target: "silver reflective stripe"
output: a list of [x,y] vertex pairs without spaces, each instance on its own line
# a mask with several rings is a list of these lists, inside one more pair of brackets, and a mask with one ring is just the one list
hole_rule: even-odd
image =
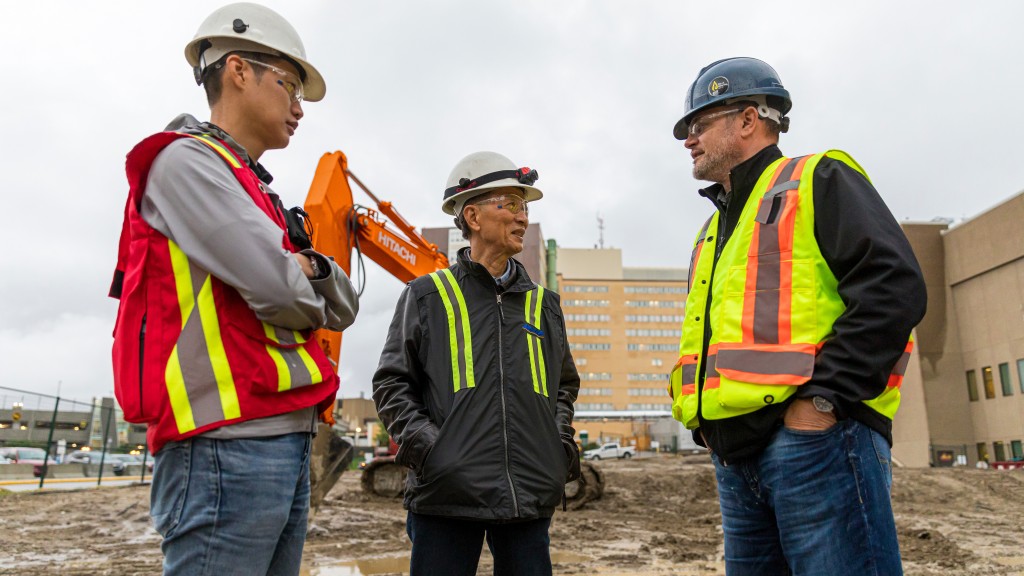
[[814,362],[814,355],[800,352],[763,351],[755,350],[730,349],[718,349],[716,366],[721,369],[735,370],[752,374],[775,375],[791,375],[808,378],[812,377]]

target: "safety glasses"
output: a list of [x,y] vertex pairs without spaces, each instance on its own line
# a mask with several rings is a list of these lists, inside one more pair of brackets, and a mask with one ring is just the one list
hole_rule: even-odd
[[283,69],[257,60],[246,58],[240,58],[244,61],[252,65],[263,67],[275,73],[281,77],[275,81],[286,90],[292,102],[299,102],[303,100],[304,94],[304,90],[302,82],[295,74]]
[[700,137],[706,131],[713,121],[721,117],[744,111],[746,107],[742,108],[730,109],[709,114],[698,119],[690,123],[688,127],[688,135],[691,137]]
[[473,204],[480,204],[491,203],[496,204],[497,209],[505,209],[513,214],[517,214],[521,211],[525,214],[529,214],[528,202],[524,199],[513,195],[500,195],[476,202]]

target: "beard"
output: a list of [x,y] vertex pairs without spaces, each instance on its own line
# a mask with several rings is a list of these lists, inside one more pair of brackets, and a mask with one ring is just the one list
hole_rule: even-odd
[[726,184],[730,172],[742,159],[738,147],[734,145],[735,130],[731,124],[727,124],[720,135],[712,141],[710,146],[705,146],[704,153],[695,159],[692,172],[695,179]]

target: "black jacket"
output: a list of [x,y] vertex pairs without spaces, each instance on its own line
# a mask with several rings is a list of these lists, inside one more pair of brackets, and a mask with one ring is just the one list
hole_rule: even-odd
[[[834,323],[832,335],[817,354],[812,378],[798,389],[792,398],[821,396],[833,403],[838,418],[853,418],[880,432],[892,444],[892,421],[860,403],[884,392],[891,370],[904,351],[909,334],[925,314],[927,296],[923,277],[906,236],[870,182],[843,162],[825,157],[818,163],[813,176],[815,237],[823,256],[838,281],[838,291],[847,309]],[[767,406],[751,414],[722,420],[700,420],[700,428],[694,432],[694,440],[703,446],[705,438],[710,448],[727,461],[756,455],[767,445],[790,402]],[[762,172],[783,153],[773,144],[731,170],[731,193],[727,195],[719,183],[700,191],[721,212],[715,261],[737,225],[741,212]]]
[[[448,312],[433,279],[426,275],[411,282],[402,293],[373,382],[373,397],[381,419],[399,448],[396,461],[410,468],[404,506],[415,513],[498,521],[550,517],[563,494],[569,458],[577,458],[572,419],[580,381],[568,346],[558,294],[544,290],[540,326],[526,325],[526,295],[531,292],[531,309],[538,291],[521,264],[514,260],[515,272],[507,287],[499,287],[484,266],[469,260],[468,249],[462,249],[455,264],[449,268],[461,290],[468,311],[475,387],[467,388],[464,375],[458,391],[454,383]],[[532,364],[526,339],[539,340],[544,357],[547,395],[535,390],[531,366],[540,366],[536,352]]]

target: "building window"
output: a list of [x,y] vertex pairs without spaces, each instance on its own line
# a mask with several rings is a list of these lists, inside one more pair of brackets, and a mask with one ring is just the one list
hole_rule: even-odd
[[977,454],[978,460],[987,462],[989,460],[989,456],[986,443],[982,442],[976,443]]
[[575,358],[575,364],[578,366],[586,366],[587,364],[587,359],[585,358]]
[[685,302],[681,300],[646,300],[642,301],[626,300],[626,307],[640,307],[663,308],[685,308]]
[[989,366],[982,368],[982,373],[985,392],[986,399],[991,399],[995,398],[995,392],[993,374],[992,368]]
[[652,403],[636,403],[628,404],[627,409],[630,410],[667,410],[671,409],[671,404],[667,402],[665,403],[656,404]]
[[611,396],[613,391],[609,388],[581,388],[579,391],[579,395],[582,396],[586,395],[589,396]]
[[606,411],[614,410],[614,407],[612,403],[576,403],[575,406],[576,411],[597,411],[608,410]]
[[652,352],[678,352],[678,345],[670,344],[633,344],[627,344],[627,351]]
[[681,330],[669,329],[627,329],[625,332],[627,337],[672,337],[677,338],[681,337]]
[[590,351],[603,350],[610,350],[612,346],[608,343],[570,343],[570,349],[575,350],[586,350]]
[[625,322],[656,323],[680,323],[684,321],[685,317],[681,315],[625,315]]
[[624,286],[624,292],[628,294],[632,293],[657,294],[662,294],[666,293],[675,294],[687,294],[687,288],[682,286]]
[[1012,440],[1011,443],[1011,447],[1012,455],[1015,460],[1019,460],[1024,458],[1024,446],[1022,446],[1021,440]]
[[967,387],[970,401],[974,402],[979,400],[976,378],[975,370],[968,370],[966,374]]
[[629,373],[627,376],[627,380],[632,381],[667,381],[670,379],[670,375],[665,373]]
[[1017,359],[1018,378],[1021,392],[1024,393],[1024,359]]
[[1008,363],[1002,363],[998,365],[999,370],[1001,387],[1003,396],[1012,396],[1013,393],[1012,388],[1012,383]]
[[663,360],[659,358],[655,358],[651,360],[651,365],[657,367],[659,367],[663,365]]
[[568,307],[609,307],[610,301],[608,300],[563,300],[561,305]]
[[584,328],[568,328],[566,331],[568,336],[609,336],[611,331],[608,329]]
[[995,441],[993,445],[994,447],[994,456],[995,461],[999,462],[1006,461],[1006,455],[1004,443],[1001,441]]
[[566,321],[575,322],[606,322],[610,321],[610,315],[596,314],[566,314],[565,317]]
[[576,293],[608,293],[608,286],[584,285],[563,285],[563,291],[567,293],[571,292]]
[[632,388],[628,390],[629,396],[659,396],[668,397],[668,392],[666,388]]
[[585,372],[579,374],[581,381],[609,381],[613,379],[611,373],[604,372],[600,373],[592,372]]

